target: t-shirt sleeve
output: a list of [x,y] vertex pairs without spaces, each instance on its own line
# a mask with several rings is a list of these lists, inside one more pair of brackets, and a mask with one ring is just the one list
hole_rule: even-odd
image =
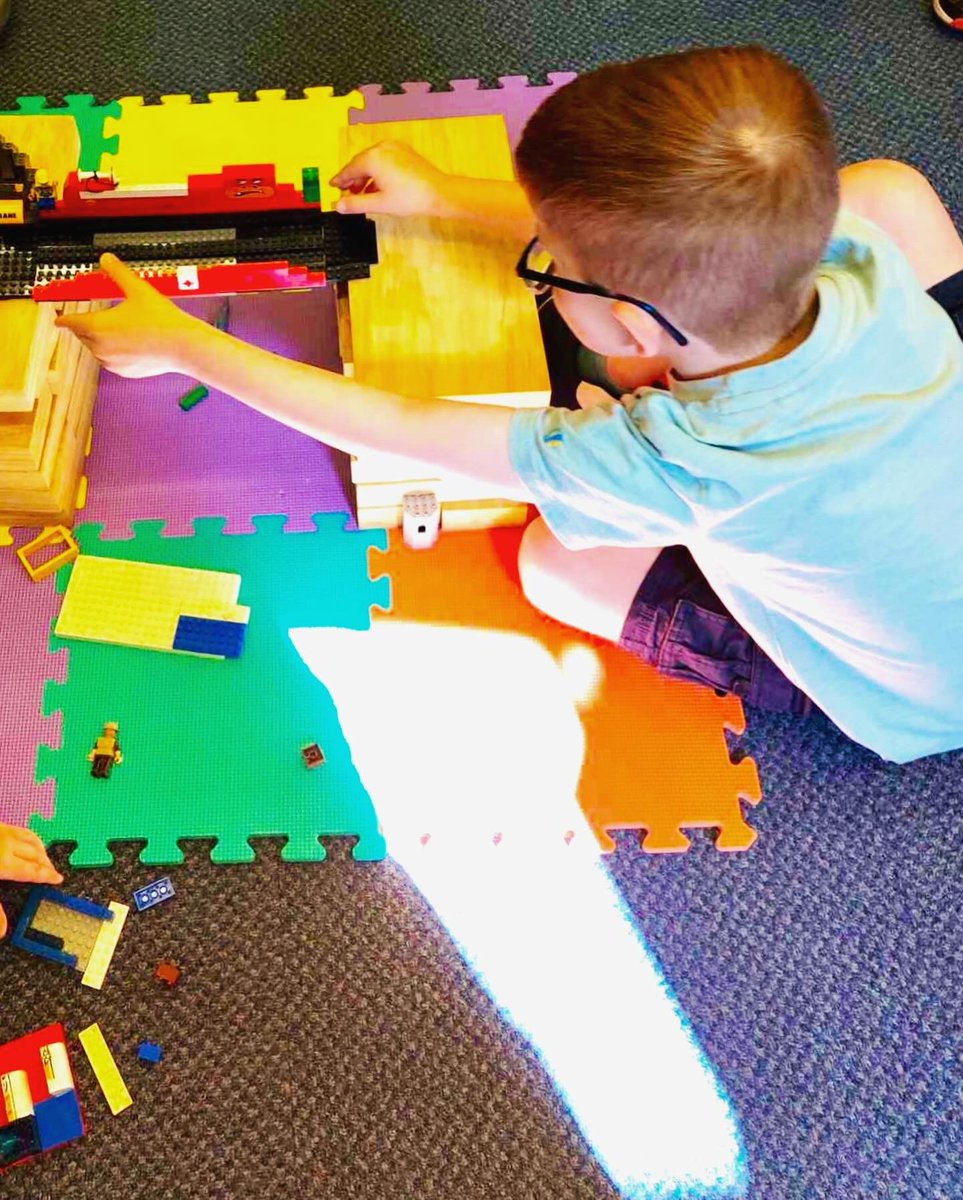
[[622,405],[613,401],[582,410],[555,409],[517,410],[510,426],[509,451],[512,463],[552,532],[568,549],[582,549],[600,545],[637,546],[665,546],[682,542],[685,528],[692,524],[691,511],[672,485],[671,471]]

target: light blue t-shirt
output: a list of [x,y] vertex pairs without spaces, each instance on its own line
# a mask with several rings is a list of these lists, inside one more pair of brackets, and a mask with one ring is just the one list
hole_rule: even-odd
[[520,410],[512,420],[510,443],[512,462],[552,531],[566,547],[686,545],[731,613],[785,673],[851,737],[897,763],[963,746],[963,342],[947,313],[925,293],[900,250],[877,226],[852,214],[842,213],[819,270],[819,315],[807,341],[779,360],[701,381],[673,381],[669,392],[646,388],[617,402],[583,410]]

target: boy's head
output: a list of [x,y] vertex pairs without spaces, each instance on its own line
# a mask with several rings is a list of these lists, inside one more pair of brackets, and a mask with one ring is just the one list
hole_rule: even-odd
[[[694,50],[607,66],[580,77],[550,96],[529,120],[517,151],[518,175],[535,209],[543,241],[556,260],[554,270],[651,303],[688,336],[700,339],[721,353],[757,352],[780,340],[801,319],[811,299],[815,270],[828,241],[838,206],[837,158],[830,121],[816,91],[800,71],[780,57],[758,46]],[[610,302],[556,291],[556,304],[583,341],[606,354],[627,353],[629,342]],[[638,318],[632,335],[646,325]]]

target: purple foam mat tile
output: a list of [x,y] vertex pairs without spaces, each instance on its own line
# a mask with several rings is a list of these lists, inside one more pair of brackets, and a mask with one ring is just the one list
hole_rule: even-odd
[[[129,538],[131,520],[165,519],[167,535],[190,535],[192,517],[227,516],[227,532],[251,532],[251,515],[278,511],[290,515],[290,528],[311,530],[313,512],[352,512],[349,457],[260,414],[216,390],[186,413],[177,402],[194,384],[181,374],[132,381],[106,372],[102,375],[94,419],[93,445],[87,467],[89,494],[86,508],[76,520],[103,523],[107,537]],[[303,293],[232,296],[229,332],[283,356],[339,370],[336,311],[332,290],[321,289]],[[212,320],[217,303],[200,299],[184,305],[195,314]]]
[[37,531],[14,531],[14,546],[0,547],[0,823],[26,825],[33,812],[49,817],[53,813],[54,781],[35,785],[36,747],[43,742],[56,748],[60,743],[60,714],[45,719],[42,714],[44,684],[47,679],[66,680],[67,652],[48,653],[51,624],[60,607],[61,598],[56,592],[54,575],[34,584],[23,569],[14,551],[33,537]]
[[505,120],[510,143],[514,149],[530,116],[547,96],[576,77],[574,72],[552,72],[547,75],[548,83],[543,85],[531,85],[526,76],[502,76],[497,87],[484,88],[474,79],[451,80],[451,91],[432,91],[429,84],[421,82],[403,82],[401,94],[386,94],[380,84],[363,85],[360,90],[365,97],[365,108],[349,111],[349,123],[372,123],[459,116],[502,115]]

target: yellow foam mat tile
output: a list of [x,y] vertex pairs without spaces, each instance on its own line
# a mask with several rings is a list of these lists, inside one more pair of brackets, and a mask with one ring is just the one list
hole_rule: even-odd
[[149,564],[82,554],[74,563],[55,632],[60,637],[104,642],[179,653],[172,648],[178,620],[182,615],[246,623],[251,610],[236,603],[242,579],[237,574]]
[[87,966],[81,981],[85,986],[100,990],[117,946],[125,923],[130,910],[129,906],[115,901],[110,901],[107,906],[114,914],[113,921],[103,921],[94,944],[91,950]]
[[117,1115],[133,1104],[132,1099],[104,1037],[99,1024],[95,1023],[79,1032],[78,1036],[102,1091],[113,1115]]
[[105,136],[119,134],[118,153],[102,155],[101,172],[113,171],[122,187],[186,183],[189,174],[220,172],[227,165],[274,163],[277,181],[300,187],[303,167],[320,166],[322,208],[330,210],[339,193],[325,182],[338,169],[342,131],[347,128],[349,110],[364,107],[364,97],[358,90],[336,97],[330,87],[305,88],[303,98],[288,99],[283,90],[260,90],[253,101],[242,101],[235,92],[210,93],[209,103],[194,103],[188,95],[162,96],[160,104],[147,105],[140,96],[120,99],[122,117],[105,119]]

